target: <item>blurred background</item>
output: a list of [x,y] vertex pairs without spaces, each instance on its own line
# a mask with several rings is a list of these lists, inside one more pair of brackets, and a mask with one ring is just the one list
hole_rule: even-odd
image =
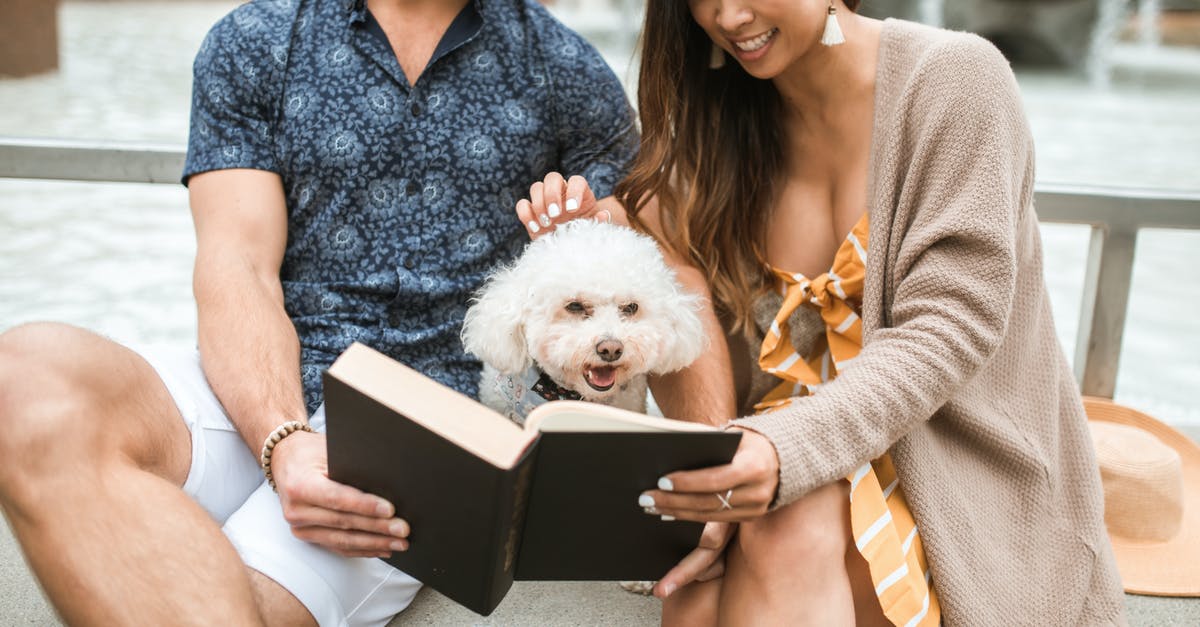
[[[1200,193],[1200,0],[864,0],[862,12],[878,17],[890,16],[980,33],[998,45],[1014,64],[1037,144],[1039,184]],[[193,345],[196,326],[190,279],[194,240],[183,186],[43,181],[0,178],[0,331],[27,320],[54,319],[85,326],[125,341]],[[209,27],[238,3],[221,0],[1,0],[0,5],[0,136],[136,141],[181,148],[187,139],[191,59]],[[1146,229],[1139,232],[1115,397],[1179,425],[1200,425],[1200,271],[1200,231]],[[643,0],[554,0],[547,8],[600,49],[633,98],[635,87],[635,52]],[[1059,334],[1069,357],[1074,357],[1090,232],[1086,226],[1044,225],[1046,269]]]

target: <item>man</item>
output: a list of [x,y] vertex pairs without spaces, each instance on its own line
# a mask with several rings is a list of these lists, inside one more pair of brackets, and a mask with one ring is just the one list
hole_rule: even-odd
[[[597,192],[607,195],[637,146],[630,112],[619,84],[597,53],[534,3],[523,0],[259,0],[240,7],[213,28],[196,58],[191,134],[185,173],[198,239],[194,286],[199,314],[199,351],[132,350],[78,328],[49,324],[26,325],[0,337],[0,501],[36,575],[61,616],[71,624],[382,624],[408,605],[420,584],[376,558],[407,548],[410,529],[390,503],[327,479],[322,430],[320,374],[351,341],[361,340],[467,394],[475,394],[479,365],[462,351],[457,335],[468,298],[494,262],[515,256],[526,239],[510,208],[550,169],[585,175]],[[552,213],[581,215],[598,210],[590,195]],[[278,495],[263,478],[259,451],[273,441],[269,467]]]

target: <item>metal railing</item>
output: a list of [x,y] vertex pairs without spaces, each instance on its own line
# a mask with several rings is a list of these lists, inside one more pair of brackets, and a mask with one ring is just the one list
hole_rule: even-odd
[[[1091,233],[1074,362],[1076,375],[1084,394],[1111,398],[1114,393],[1130,290],[1138,230],[1145,228],[1200,229],[1200,192],[1163,192],[1110,188],[1039,185],[1036,192],[1036,207],[1041,222],[1090,225]],[[185,160],[182,146],[63,140],[0,138],[0,178],[54,179],[59,180],[177,184]]]
[[0,178],[48,179],[81,181],[179,184],[184,162],[185,149],[181,146],[157,144],[71,140],[0,137]]
[[1114,393],[1131,284],[1138,231],[1144,228],[1160,228],[1200,230],[1200,192],[1167,192],[1110,188],[1039,185],[1036,190],[1035,206],[1041,222],[1090,225],[1091,231],[1074,359],[1075,373],[1084,394],[1112,398]]

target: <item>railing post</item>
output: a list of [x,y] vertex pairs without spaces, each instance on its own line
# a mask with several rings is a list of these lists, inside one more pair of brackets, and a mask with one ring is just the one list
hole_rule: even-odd
[[1119,225],[1093,226],[1090,243],[1074,363],[1082,394],[1112,398],[1114,394],[1130,288],[1137,237],[1137,228]]

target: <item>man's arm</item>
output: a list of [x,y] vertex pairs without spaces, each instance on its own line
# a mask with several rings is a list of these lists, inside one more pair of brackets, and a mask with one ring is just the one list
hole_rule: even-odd
[[193,282],[198,311],[199,347],[206,377],[252,451],[256,451],[275,427],[289,420],[306,421],[299,367],[299,343],[293,326],[285,311],[279,274],[286,242],[286,211],[282,187],[277,174],[258,170],[221,170],[193,176],[189,182],[190,200],[197,236],[197,250]]
[[[203,369],[211,386],[251,451],[257,456],[266,437],[280,424],[289,421],[307,422],[300,375],[300,348],[295,329],[285,310],[279,273],[287,241],[287,213],[284,193],[278,175],[263,170],[231,169],[206,172],[189,178],[190,199],[197,237],[194,289],[198,309],[199,345]],[[328,480],[324,435],[296,431],[280,442],[273,451],[272,468],[285,514],[296,536],[350,556],[379,556],[407,548],[408,523],[392,518],[395,509],[383,499]]]

